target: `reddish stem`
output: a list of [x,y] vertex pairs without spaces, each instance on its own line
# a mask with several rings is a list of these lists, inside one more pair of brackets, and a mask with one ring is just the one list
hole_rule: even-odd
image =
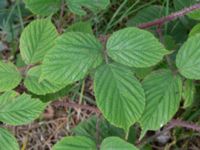
[[148,28],[153,26],[162,25],[167,22],[172,21],[178,18],[179,17],[181,17],[195,10],[200,9],[200,3],[196,4],[187,8],[185,8],[181,10],[171,14],[167,16],[163,17],[159,19],[157,19],[154,21],[140,24],[139,26],[138,24],[138,28],[139,28],[143,29]]
[[181,127],[193,130],[199,132],[200,132],[200,126],[196,124],[187,122],[185,121],[179,120],[181,119],[175,119],[177,120],[174,119],[172,120],[171,121],[166,129],[171,129],[175,127]]

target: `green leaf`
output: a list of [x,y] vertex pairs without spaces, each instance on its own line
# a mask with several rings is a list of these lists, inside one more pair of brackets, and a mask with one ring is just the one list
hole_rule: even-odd
[[96,1],[92,0],[66,0],[68,6],[70,11],[76,14],[81,16],[86,15],[86,13],[83,9],[82,7],[84,7],[90,10],[94,13],[98,13],[101,10],[106,9],[106,7],[110,4],[110,0],[94,0]]
[[105,64],[107,65],[103,65],[97,69],[97,71],[95,75],[94,86],[95,95],[98,107],[109,122],[117,126],[126,130],[139,119],[144,109],[145,103],[145,97],[144,92],[141,85],[137,79],[133,76],[133,74],[130,69],[127,68],[118,64]]
[[94,141],[91,140],[91,139],[81,136],[76,136],[72,137],[66,137],[64,138],[53,146],[53,150],[96,150],[96,146],[94,142]]
[[197,34],[197,35],[190,37],[189,38],[182,46],[178,52],[177,56],[176,57],[176,66],[178,67],[179,71],[185,78],[192,79],[200,79],[200,58],[199,60],[200,54],[200,43],[199,45],[200,34]]
[[35,14],[42,16],[49,16],[55,13],[59,10],[61,4],[61,0],[24,0],[25,3],[27,8],[33,12]]
[[145,92],[146,98],[146,106],[143,114],[141,118],[140,119],[141,127],[142,125],[143,135],[148,130],[157,130],[163,126],[165,124],[174,116],[178,109],[180,104],[181,96],[182,82],[180,77],[176,75],[173,75],[170,70],[166,70],[162,69],[164,70],[160,70],[153,72],[144,79],[143,83],[143,87]]
[[[85,136],[95,141],[95,142],[97,141],[101,142],[104,138],[111,136],[117,136],[123,138],[125,135],[123,130],[119,128],[117,128],[111,125],[109,122],[102,118],[97,118],[97,116],[93,116],[88,119],[80,123],[73,129],[72,130],[75,134],[77,136]],[[99,131],[99,135],[97,140],[96,133],[96,127],[98,121]]]
[[165,15],[165,10],[167,9],[161,6],[155,5],[151,5],[149,6],[144,8],[139,11],[138,12],[134,17],[129,19],[127,25],[130,26],[137,26],[138,24],[154,21],[156,19],[160,18]]
[[130,27],[118,31],[114,33],[113,34],[108,40],[107,45],[107,51],[109,56],[114,60],[120,63],[128,66],[141,68],[142,67],[149,67],[155,65],[162,60],[163,56],[169,53],[159,41],[149,32],[137,28],[131,27]]
[[57,31],[55,27],[52,23],[49,18],[48,19],[44,19],[36,20],[32,21],[24,30],[20,38],[20,50],[22,58],[25,62],[27,64],[33,64],[37,63],[42,62],[43,59],[45,54],[54,46],[54,42],[58,35]]
[[52,83],[46,80],[39,81],[41,74],[41,66],[36,66],[38,67],[31,68],[28,72],[25,80],[24,83],[27,89],[33,93],[39,95],[45,95],[50,93],[54,93],[62,89],[63,88],[64,88],[63,84],[60,84]]
[[196,25],[192,28],[192,29],[189,34],[189,37],[193,36],[200,33],[200,23]]
[[[180,18],[182,19],[177,20],[174,22],[169,22],[168,26],[168,30],[165,32],[167,33],[171,36],[172,36],[175,41],[176,45],[177,44],[179,45],[177,46],[182,45],[183,41],[184,43],[188,36],[188,29],[189,29],[193,26],[193,22],[191,21],[187,21],[189,20],[185,17],[186,18],[182,17]],[[176,47],[175,49],[177,49]]]
[[91,28],[91,23],[89,22],[78,22],[76,23],[75,23],[70,26],[66,29],[66,32],[79,32],[93,34],[92,27]]
[[128,143],[125,141],[117,137],[110,137],[103,140],[105,141],[102,142],[100,150],[140,150],[137,148],[133,145],[129,143]]
[[103,60],[102,53],[101,55],[102,46],[99,41],[96,40],[94,36],[91,35],[86,33],[74,32],[68,32],[59,37],[56,41],[55,47],[49,52],[47,54],[44,59],[41,78],[44,79],[58,83],[63,83],[61,84],[67,85],[84,78],[87,74],[89,70],[94,68],[101,64]]
[[8,131],[6,129],[0,128],[0,149],[3,150],[19,150],[19,146],[15,137]]
[[196,91],[194,82],[191,80],[186,80],[184,83],[182,95],[183,101],[184,99],[184,103],[183,107],[186,108],[192,105],[194,100],[195,91]]
[[29,95],[25,94],[16,97],[16,93],[11,91],[9,92],[7,92],[0,96],[0,121],[10,125],[20,125],[29,123],[35,119],[41,114],[44,109],[46,105],[37,99],[32,99]]
[[163,42],[167,50],[172,50],[176,49],[176,45],[177,46],[175,41],[173,37],[168,35],[165,35],[163,38]]
[[10,63],[5,63],[1,61],[0,62],[0,92],[8,91],[14,89],[20,82],[22,78],[20,73],[17,69],[15,65],[9,62]]

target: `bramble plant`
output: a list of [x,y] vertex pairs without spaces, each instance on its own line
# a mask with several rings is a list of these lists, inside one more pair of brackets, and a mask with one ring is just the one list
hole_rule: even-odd
[[[53,146],[53,150],[135,150],[139,149],[139,145],[135,145],[128,140],[131,135],[131,131],[134,126],[140,126],[141,132],[138,140],[142,140],[147,131],[156,131],[164,127],[175,115],[178,111],[184,99],[182,108],[189,108],[193,103],[195,91],[195,81],[200,79],[200,25],[198,24],[192,29],[186,41],[178,46],[174,46],[173,41],[170,36],[162,36],[162,26],[166,27],[166,22],[174,20],[185,15],[190,18],[196,20],[200,20],[200,4],[180,6],[179,1],[174,0],[174,5],[177,12],[168,15],[165,10],[161,11],[161,14],[154,14],[162,7],[152,5],[140,11],[133,19],[128,21],[127,26],[110,34],[110,28],[108,25],[104,34],[94,33],[93,32],[90,22],[77,22],[66,28],[62,24],[62,18],[65,11],[83,17],[89,12],[95,14],[109,7],[111,1],[105,0],[24,0],[25,6],[34,14],[38,16],[25,27],[21,34],[19,44],[20,54],[24,64],[22,67],[17,66],[12,62],[4,60],[0,60],[0,121],[6,124],[15,126],[30,123],[40,116],[52,99],[57,99],[64,96],[68,93],[75,83],[80,82],[84,86],[85,80],[89,75],[93,81],[93,88],[97,107],[89,106],[97,114],[86,121],[82,122],[73,130],[75,135],[61,139]],[[0,149],[4,150],[20,150],[16,140],[5,128],[0,128]],[[155,15],[142,20],[142,16],[148,15],[150,11]],[[53,16],[60,12],[59,20],[52,20]],[[83,108],[80,104],[74,104],[72,107]],[[183,127],[199,130],[193,126],[189,127],[183,125]],[[18,90],[23,85],[26,90],[22,91]],[[159,16],[169,15],[160,19]],[[97,123],[99,128],[97,132],[96,125]],[[100,135],[96,138],[95,132]],[[98,119],[102,122],[98,124]],[[113,24],[112,20],[109,24]]]

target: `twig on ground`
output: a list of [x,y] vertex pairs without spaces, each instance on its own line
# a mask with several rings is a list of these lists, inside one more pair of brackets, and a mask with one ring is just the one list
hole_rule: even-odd
[[97,114],[101,114],[100,110],[97,108],[92,106],[79,104],[71,102],[70,102],[57,101],[53,103],[53,105],[60,106],[70,107],[76,109],[80,109],[87,110],[91,112],[93,112]]
[[53,133],[51,136],[50,134],[50,136],[46,141],[44,144],[45,145],[49,143],[53,137],[60,129],[64,127],[67,121],[67,118],[66,118],[63,123],[61,123]]

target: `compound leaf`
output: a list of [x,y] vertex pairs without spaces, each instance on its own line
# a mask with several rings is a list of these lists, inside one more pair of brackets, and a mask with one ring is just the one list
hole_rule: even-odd
[[125,67],[117,64],[105,64],[107,65],[103,65],[97,69],[95,76],[94,84],[94,88],[97,104],[99,108],[102,112],[106,119],[111,123],[126,130],[134,123],[139,119],[144,109],[145,103],[145,97],[144,92],[141,85],[138,80],[134,77],[132,71]]
[[37,118],[41,114],[44,109],[46,105],[37,99],[32,99],[29,95],[25,94],[23,94],[20,96],[16,96],[16,93],[12,91],[9,91],[0,96],[0,121],[10,125],[19,125],[26,124],[32,121]]
[[38,63],[42,61],[45,54],[54,46],[54,42],[58,35],[57,31],[55,27],[49,19],[48,17],[48,19],[44,19],[36,20],[32,21],[24,30],[20,38],[20,50],[22,58],[25,62],[27,64],[33,64]]
[[169,53],[159,41],[154,36],[154,35],[149,32],[133,27],[130,27],[118,31],[116,32],[108,39],[107,46],[108,55],[114,60],[120,63],[128,66],[141,68],[142,67],[149,67],[155,65],[162,60],[163,56],[168,53]]
[[200,79],[200,45],[199,41],[200,37],[200,34],[196,34],[198,35],[191,36],[182,46],[178,52],[176,59],[176,66],[178,67],[179,71],[185,78],[192,79]]
[[102,142],[100,150],[140,150],[137,148],[133,145],[129,143],[128,143],[125,141],[117,137],[109,137],[103,140],[105,141]]
[[0,92],[8,91],[14,89],[20,82],[22,78],[20,73],[17,69],[15,65],[11,63],[5,63],[1,61],[0,62]]
[[76,136],[72,137],[66,137],[64,138],[53,146],[53,150],[96,150],[96,145],[94,141],[86,137],[80,136]]
[[6,129],[0,128],[0,149],[2,148],[6,150],[19,150],[19,146],[15,137],[8,131]]
[[41,70],[41,66],[36,66],[38,67],[31,68],[28,72],[25,80],[24,83],[27,89],[33,93],[39,95],[45,95],[50,93],[54,93],[62,89],[63,88],[64,88],[63,84],[60,84],[52,83],[46,80],[38,81],[40,80]]
[[86,15],[86,12],[81,8],[83,7],[87,8],[92,11],[92,12],[97,13],[101,10],[105,9],[110,3],[110,0],[94,0],[96,1],[92,0],[66,0],[68,6],[71,12],[75,13],[76,14],[81,16]]
[[58,38],[56,41],[55,47],[50,51],[47,54],[44,59],[42,71],[42,76],[41,78],[56,82],[57,83],[61,83],[67,85],[79,80],[85,77],[90,69],[94,68],[101,64],[103,60],[102,53],[101,55],[102,46],[99,41],[97,41],[93,35],[85,33],[75,32],[67,32]]
[[33,12],[35,14],[42,16],[49,16],[55,13],[59,10],[61,4],[61,0],[24,0],[25,3],[27,8]]
[[144,112],[141,118],[140,117],[140,121],[143,131],[142,135],[148,130],[156,130],[163,126],[165,124],[174,116],[177,111],[179,107],[181,96],[182,82],[180,77],[172,74],[170,70],[166,70],[162,69],[164,70],[159,70],[152,73],[145,78],[143,82],[143,87],[145,92],[146,98],[146,104]]

